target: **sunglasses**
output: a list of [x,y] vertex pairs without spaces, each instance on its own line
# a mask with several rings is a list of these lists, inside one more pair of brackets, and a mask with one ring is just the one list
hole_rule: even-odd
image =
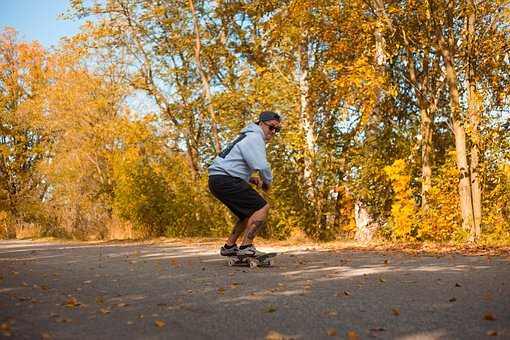
[[277,133],[281,131],[281,128],[280,127],[271,125],[264,122],[263,123],[268,126],[269,130],[275,133]]

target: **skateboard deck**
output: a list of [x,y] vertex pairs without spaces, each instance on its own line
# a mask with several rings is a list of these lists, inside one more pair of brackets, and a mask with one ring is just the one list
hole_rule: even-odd
[[249,266],[250,268],[259,267],[268,267],[273,265],[272,258],[278,254],[273,252],[274,253],[266,253],[262,255],[256,256],[240,256],[238,255],[230,256],[228,260],[228,266]]

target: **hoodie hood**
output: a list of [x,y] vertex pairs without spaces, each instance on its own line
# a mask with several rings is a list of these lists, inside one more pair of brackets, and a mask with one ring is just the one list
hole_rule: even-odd
[[241,134],[243,133],[247,134],[248,133],[258,133],[265,141],[265,136],[263,131],[261,127],[255,123],[251,123],[241,130]]

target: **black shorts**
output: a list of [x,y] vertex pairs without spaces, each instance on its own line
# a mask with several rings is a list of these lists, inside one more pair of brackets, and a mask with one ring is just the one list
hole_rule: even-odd
[[256,211],[264,207],[268,203],[260,195],[257,191],[252,188],[247,182],[239,178],[223,175],[211,175],[208,182],[211,193],[224,204],[241,220],[251,216]]

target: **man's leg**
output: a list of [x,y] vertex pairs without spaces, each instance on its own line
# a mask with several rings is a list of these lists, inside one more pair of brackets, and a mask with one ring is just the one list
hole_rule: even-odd
[[238,220],[231,234],[226,243],[227,246],[232,246],[237,243],[236,242],[239,237],[243,232],[246,228],[247,224],[249,220],[249,217],[247,217],[242,220]]
[[246,230],[243,241],[241,246],[245,246],[253,244],[253,241],[258,231],[265,225],[269,209],[269,205],[267,203],[264,207],[256,211],[247,219],[246,226]]

